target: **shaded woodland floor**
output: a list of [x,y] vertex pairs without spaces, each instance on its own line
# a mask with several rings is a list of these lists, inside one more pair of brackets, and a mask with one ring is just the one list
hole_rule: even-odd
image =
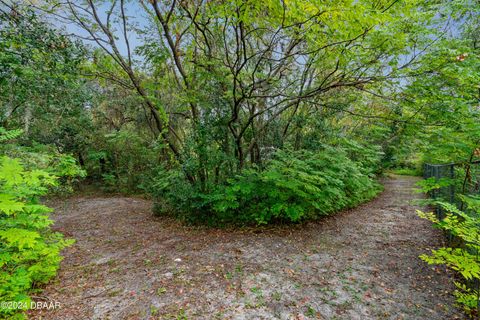
[[398,176],[384,181],[385,190],[377,199],[358,207],[318,221],[296,226],[279,226],[271,228],[236,230],[186,226],[170,218],[151,216],[151,202],[139,198],[117,197],[74,197],[55,204],[55,229],[78,241],[64,252],[65,257],[59,275],[44,291],[41,298],[60,302],[62,307],[54,311],[37,311],[30,313],[33,319],[360,319],[447,319],[462,318],[461,313],[453,307],[451,279],[439,268],[428,266],[417,257],[428,251],[427,247],[436,247],[442,244],[442,233],[416,216],[415,207],[408,202],[418,196],[411,191],[417,178]]

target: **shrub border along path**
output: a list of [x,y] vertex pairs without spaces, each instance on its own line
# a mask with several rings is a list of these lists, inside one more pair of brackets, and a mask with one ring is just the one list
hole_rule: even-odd
[[76,244],[66,250],[59,276],[42,294],[44,298],[60,302],[62,307],[54,311],[32,311],[32,319],[305,319],[447,319],[462,318],[462,314],[452,306],[453,302],[451,280],[440,267],[428,266],[417,257],[429,248],[441,246],[442,235],[427,222],[416,216],[415,207],[408,202],[417,196],[411,190],[417,178],[397,176],[384,181],[385,191],[373,201],[316,222],[293,226],[278,226],[259,229],[223,230],[200,227],[188,227],[168,218],[152,217],[150,209],[151,203],[142,199],[122,197],[75,197],[56,204],[55,229],[77,239]]

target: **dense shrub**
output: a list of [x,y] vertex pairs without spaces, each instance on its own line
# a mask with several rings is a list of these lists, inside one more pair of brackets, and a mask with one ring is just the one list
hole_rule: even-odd
[[[171,211],[181,215],[186,219],[226,223],[232,222],[248,224],[252,223],[263,224],[276,220],[295,222],[329,214],[344,208],[352,207],[375,196],[380,189],[379,185],[361,164],[348,158],[346,152],[339,148],[326,147],[319,152],[303,151],[277,151],[273,158],[263,170],[256,168],[246,169],[223,185],[203,192],[197,185],[188,183],[180,171],[162,170],[148,188],[159,204],[166,201]],[[158,209],[166,210],[165,205]]]
[[38,285],[46,282],[55,275],[61,260],[60,251],[66,246],[71,244],[74,240],[64,240],[61,234],[50,231],[50,226],[53,222],[48,215],[52,209],[40,204],[39,198],[47,194],[71,192],[73,184],[78,177],[84,176],[84,171],[80,169],[73,157],[62,154],[50,146],[34,144],[28,148],[11,142],[22,134],[22,130],[6,130],[0,127],[0,151],[3,155],[0,160],[0,301],[5,302],[0,308],[0,318],[17,319],[24,319],[24,311],[30,307],[30,299],[29,294],[37,290]]
[[468,213],[460,210],[453,204],[442,202],[435,202],[446,212],[446,216],[440,220],[435,214],[418,211],[419,216],[429,220],[437,226],[453,235],[461,244],[457,246],[439,248],[431,251],[429,255],[421,255],[420,258],[429,264],[444,265],[458,273],[462,280],[455,281],[456,290],[454,293],[457,303],[463,307],[467,313],[473,316],[478,315],[478,311],[480,300],[480,291],[477,286],[480,281],[480,207],[480,198],[462,196],[461,200],[467,205]]
[[145,175],[148,175],[153,167],[158,163],[161,155],[161,147],[154,143],[149,143],[147,137],[126,127],[116,132],[97,136],[95,138],[95,145],[90,149],[85,152],[84,164],[90,178],[102,181],[102,187],[105,191],[112,192],[134,193],[138,191],[138,186],[143,180]]
[[48,216],[51,209],[39,203],[39,196],[46,194],[50,187],[57,185],[57,178],[46,171],[36,169],[32,170],[26,170],[19,160],[3,156],[0,160],[0,264],[0,301],[21,303],[14,308],[2,306],[0,310],[0,315],[19,318],[23,315],[16,313],[21,309],[28,309],[30,301],[29,294],[34,286],[46,282],[55,275],[61,261],[60,250],[73,242],[69,240],[64,240],[62,235],[50,231],[49,227],[52,223]]
[[34,144],[28,147],[15,144],[6,144],[0,148],[0,151],[11,158],[20,159],[24,168],[28,170],[32,170],[39,169],[57,177],[58,183],[54,184],[49,187],[49,194],[62,195],[71,193],[76,182],[81,178],[86,176],[86,171],[80,168],[75,158],[70,155],[61,153],[52,146],[48,145]]
[[335,146],[335,152],[342,152],[339,150],[345,150],[346,155],[351,161],[355,162],[355,164],[359,169],[363,173],[370,176],[378,173],[382,170],[382,158],[385,157],[381,147],[377,145],[369,143],[361,143],[355,140],[351,139],[344,139],[339,139]]

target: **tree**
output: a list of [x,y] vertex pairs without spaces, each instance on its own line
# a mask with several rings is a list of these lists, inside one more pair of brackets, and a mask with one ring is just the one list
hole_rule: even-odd
[[[137,108],[146,108],[155,120],[157,134],[165,141],[191,183],[200,183],[205,189],[209,180],[224,180],[246,167],[262,164],[262,150],[292,145],[297,149],[306,147],[299,142],[310,128],[300,119],[343,115],[372,116],[356,112],[351,102],[337,103],[346,96],[384,96],[379,84],[394,84],[406,74],[402,71],[415,62],[419,54],[427,49],[440,21],[435,15],[434,6],[426,6],[419,2],[387,1],[374,2],[364,1],[359,2],[291,1],[286,2],[228,1],[222,3],[141,1],[137,6],[123,1],[86,2],[82,4],[72,1],[63,2],[47,1],[39,9],[60,16],[84,31],[85,37],[103,51],[100,60],[114,64],[116,72],[105,71],[104,63],[94,63],[98,78],[108,74],[112,81],[137,93],[144,103]],[[148,23],[136,21],[128,12],[134,10],[143,12]],[[134,48],[130,40],[135,36],[143,41]],[[383,109],[386,119],[391,111]]]
[[85,142],[81,139],[79,133],[88,128],[90,124],[86,108],[88,102],[91,98],[84,80],[79,77],[79,69],[84,61],[86,52],[82,45],[57,32],[47,24],[39,19],[33,11],[28,9],[19,11],[12,7],[5,6],[0,9],[0,124],[6,128],[23,128],[25,141],[34,139],[38,142],[55,145],[64,152],[77,152]]

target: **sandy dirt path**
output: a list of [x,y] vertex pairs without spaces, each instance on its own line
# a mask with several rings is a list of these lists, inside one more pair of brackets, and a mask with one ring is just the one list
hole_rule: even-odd
[[186,226],[170,218],[151,216],[151,202],[139,198],[117,197],[74,197],[55,204],[55,229],[77,240],[76,244],[64,251],[65,258],[58,276],[41,294],[44,298],[60,302],[62,307],[54,311],[37,311],[30,313],[33,319],[305,319],[450,319],[463,317],[453,306],[451,279],[440,269],[425,265],[417,256],[442,244],[441,233],[416,216],[415,207],[408,202],[418,196],[411,192],[416,178],[396,177],[385,180],[385,190],[377,199],[358,207],[318,221],[296,226],[279,226],[263,229],[228,230]]

